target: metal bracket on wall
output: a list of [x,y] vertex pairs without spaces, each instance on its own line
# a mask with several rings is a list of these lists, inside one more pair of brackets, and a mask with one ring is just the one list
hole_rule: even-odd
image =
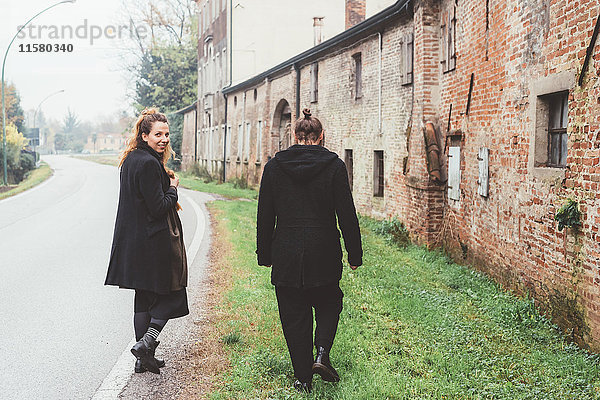
[[591,39],[590,43],[586,51],[586,55],[579,78],[578,82],[579,86],[582,86],[584,77],[588,67],[593,51],[598,34],[600,30],[600,15],[597,19],[596,23]]

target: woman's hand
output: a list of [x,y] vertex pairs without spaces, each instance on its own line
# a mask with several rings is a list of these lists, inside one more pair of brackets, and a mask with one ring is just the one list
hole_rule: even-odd
[[175,175],[172,176],[174,177],[170,177],[170,186],[177,188],[179,184],[179,178]]

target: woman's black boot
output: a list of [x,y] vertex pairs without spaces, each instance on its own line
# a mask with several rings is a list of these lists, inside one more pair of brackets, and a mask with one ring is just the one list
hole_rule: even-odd
[[137,343],[135,343],[131,350],[132,354],[141,361],[141,366],[147,370],[156,374],[159,374],[160,372],[157,361],[154,357],[155,351],[157,345],[157,341],[153,337],[146,333]]
[[[136,357],[136,360],[134,369],[136,373],[143,373],[147,371],[147,369],[142,366],[141,359]],[[156,363],[159,368],[163,368],[165,365],[165,363],[164,359],[161,359],[155,358]],[[156,341],[156,342],[155,351],[156,349],[160,343],[160,341]]]
[[317,346],[317,355],[314,363],[312,367],[313,374],[319,374],[323,380],[330,382],[338,382],[340,378],[337,372],[333,367],[330,362],[329,355],[329,350],[321,346]]
[[[143,367],[142,363],[140,358],[136,358],[135,367],[135,369],[134,367],[136,373],[143,373],[147,371],[147,369]],[[159,368],[163,368],[165,365],[165,361],[162,359],[155,358],[157,365]]]

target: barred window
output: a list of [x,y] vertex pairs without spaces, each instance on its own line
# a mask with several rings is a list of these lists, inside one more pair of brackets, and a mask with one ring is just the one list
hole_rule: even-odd
[[567,135],[568,107],[568,92],[562,92],[557,94],[552,95],[547,98],[549,105],[548,148],[548,166],[553,167],[566,167],[567,147],[568,140]]

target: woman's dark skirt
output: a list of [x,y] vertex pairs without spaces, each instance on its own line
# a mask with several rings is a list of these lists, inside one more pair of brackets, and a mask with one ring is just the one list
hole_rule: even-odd
[[185,316],[189,313],[186,288],[164,295],[144,290],[136,289],[134,299],[134,312],[148,312],[152,318],[166,320]]

